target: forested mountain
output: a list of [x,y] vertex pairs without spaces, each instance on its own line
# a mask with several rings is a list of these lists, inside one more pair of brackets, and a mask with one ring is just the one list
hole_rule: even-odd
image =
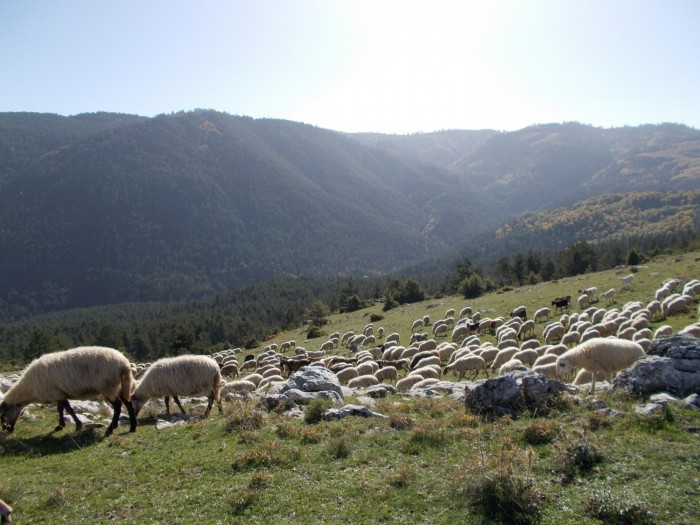
[[491,231],[522,214],[572,205],[586,197],[631,191],[676,191],[700,188],[700,132],[683,126],[667,125],[605,130],[573,123],[535,126],[511,133],[455,130],[404,136],[342,133],[287,121],[241,117],[200,110],[150,118],[102,113],[70,117],[18,113],[0,114],[0,247],[5,255],[0,264],[0,319],[13,319],[51,310],[132,301],[166,301],[199,298],[282,275],[380,275],[461,247],[478,233]]

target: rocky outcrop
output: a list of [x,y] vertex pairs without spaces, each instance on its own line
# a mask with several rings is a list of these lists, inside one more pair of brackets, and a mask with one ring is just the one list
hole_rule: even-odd
[[490,417],[498,417],[506,415],[514,415],[525,409],[541,408],[562,393],[568,390],[567,386],[558,381],[549,379],[539,373],[517,371],[475,384],[468,384],[465,388],[465,404],[467,409],[473,413]]
[[635,363],[628,369],[620,373],[613,381],[612,389],[625,389],[636,394],[645,396],[660,392],[667,392],[678,397],[685,397],[691,394],[700,394],[700,339],[687,336],[673,336],[654,340],[646,356]]

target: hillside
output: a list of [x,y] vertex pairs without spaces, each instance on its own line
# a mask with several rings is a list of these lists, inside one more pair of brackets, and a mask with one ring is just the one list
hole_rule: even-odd
[[[0,264],[0,319],[14,319],[48,311],[130,301],[173,301],[199,298],[283,275],[382,275],[469,245],[476,233],[492,231],[521,214],[572,205],[586,197],[622,191],[679,191],[700,188],[700,132],[677,124],[606,130],[575,124],[534,126],[514,133],[457,130],[402,136],[345,134],[287,121],[248,118],[203,110],[148,118],[102,113],[71,117],[37,114],[0,114],[0,247],[7,255]],[[593,229],[590,225],[580,224],[581,232]]]

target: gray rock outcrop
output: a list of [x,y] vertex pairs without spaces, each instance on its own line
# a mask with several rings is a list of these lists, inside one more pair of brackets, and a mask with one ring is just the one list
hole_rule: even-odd
[[536,408],[543,407],[551,400],[568,390],[567,386],[558,381],[548,379],[539,373],[517,371],[475,384],[468,384],[465,388],[465,404],[467,409],[474,413],[491,417],[498,417],[506,415],[514,415],[527,408]]
[[700,394],[700,339],[688,336],[671,336],[653,341],[646,357],[637,361],[628,369],[620,373],[614,380],[612,386],[613,390],[622,388],[639,395],[648,395],[660,392],[667,392],[678,397],[684,397],[693,394]]

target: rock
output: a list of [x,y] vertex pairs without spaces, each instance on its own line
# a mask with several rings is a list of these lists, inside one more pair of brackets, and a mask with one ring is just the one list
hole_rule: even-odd
[[617,410],[607,407],[605,408],[597,409],[596,412],[600,413],[609,417],[616,418],[621,417],[625,414]]
[[379,384],[368,387],[355,389],[355,396],[367,396],[373,398],[384,398],[391,394],[395,394],[398,392],[394,386],[386,384]]
[[635,407],[635,413],[640,416],[648,416],[658,412],[666,410],[665,405],[660,403],[648,403],[644,405],[640,405]]
[[341,396],[337,392],[329,390],[325,390],[313,392],[307,392],[296,389],[287,389],[282,395],[286,396],[295,403],[304,405],[317,398],[329,399],[336,404],[342,404],[343,400]]
[[588,395],[584,400],[586,407],[590,410],[602,410],[607,408],[607,404],[602,400],[591,395]]
[[660,404],[666,404],[670,402],[678,401],[679,399],[669,394],[664,392],[665,393],[660,393],[652,395],[649,400],[650,402]]
[[700,339],[686,336],[671,336],[653,341],[647,356],[639,360],[626,370],[621,372],[613,381],[612,390],[622,388],[640,395],[647,395],[660,392],[667,392],[675,396],[684,397],[694,393],[700,394]]
[[157,419],[154,427],[158,430],[162,430],[168,428],[176,426],[184,425],[186,420],[180,419],[174,422],[170,422],[162,419]]
[[291,398],[283,394],[270,394],[263,396],[260,400],[260,404],[268,411],[274,411],[278,412],[291,410],[296,408],[299,406]]
[[335,373],[325,368],[316,366],[305,366],[300,369],[289,378],[279,392],[284,394],[287,390],[294,389],[304,392],[310,392],[331,391],[337,393],[342,399],[343,391],[339,381]]
[[513,415],[526,408],[537,408],[545,406],[547,402],[567,390],[567,386],[558,381],[548,379],[539,373],[517,371],[490,379],[484,380],[473,388],[468,384],[465,388],[465,404],[467,409],[474,413],[494,417],[499,417],[505,415]]
[[700,411],[700,395],[696,394],[693,394],[683,399],[683,407],[698,411]]
[[0,393],[4,394],[5,393],[10,389],[13,384],[13,382],[9,379],[4,377],[0,377]]
[[348,416],[376,417],[388,419],[388,416],[380,414],[371,410],[367,407],[359,405],[346,405],[338,409],[330,409],[324,412],[322,416],[324,420],[328,421],[332,420],[341,419]]

